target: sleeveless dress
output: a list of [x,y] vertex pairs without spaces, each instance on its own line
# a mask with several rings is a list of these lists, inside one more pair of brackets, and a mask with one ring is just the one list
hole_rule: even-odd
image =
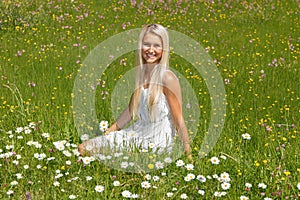
[[165,96],[164,94],[160,95],[160,99],[157,104],[153,105],[153,110],[155,114],[155,121],[151,121],[148,104],[149,90],[148,88],[142,88],[141,95],[138,110],[138,119],[131,125],[127,128],[119,131],[115,131],[111,132],[107,135],[103,135],[89,140],[90,147],[86,146],[87,150],[94,153],[101,152],[101,147],[108,147],[112,150],[139,150],[142,152],[148,152],[149,150],[153,152],[172,152],[172,147],[173,139],[175,135],[175,130],[172,123],[170,110]]

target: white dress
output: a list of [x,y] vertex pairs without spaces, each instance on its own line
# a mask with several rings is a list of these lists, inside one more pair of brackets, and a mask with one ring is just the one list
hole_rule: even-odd
[[160,100],[157,104],[153,105],[154,113],[156,113],[155,120],[154,122],[151,122],[148,104],[149,90],[148,88],[142,88],[139,106],[138,111],[138,119],[131,125],[127,128],[119,131],[115,131],[111,132],[107,135],[99,136],[93,139],[89,140],[90,148],[86,147],[86,149],[96,153],[98,150],[98,153],[102,153],[100,149],[103,147],[108,147],[112,150],[126,150],[134,148],[134,149],[146,152],[150,150],[153,152],[172,152],[172,147],[173,139],[175,135],[175,130],[172,124],[170,110],[166,98],[163,93],[160,97]]

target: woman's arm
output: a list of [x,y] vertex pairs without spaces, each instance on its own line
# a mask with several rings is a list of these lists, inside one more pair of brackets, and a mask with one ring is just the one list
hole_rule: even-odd
[[187,127],[186,127],[182,112],[182,101],[181,90],[179,82],[175,74],[169,70],[165,72],[163,79],[163,91],[169,105],[173,123],[176,130],[179,135],[179,137],[182,141],[185,153],[189,155],[190,158],[190,155],[191,151],[190,146],[190,142],[189,140]]

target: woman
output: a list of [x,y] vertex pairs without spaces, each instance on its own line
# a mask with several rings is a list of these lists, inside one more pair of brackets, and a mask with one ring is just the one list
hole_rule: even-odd
[[[105,135],[86,141],[79,145],[78,149],[81,155],[85,153],[96,153],[101,152],[102,147],[118,148],[120,149],[134,146],[139,149],[146,150],[150,148],[156,151],[172,151],[172,145],[175,134],[177,133],[182,143],[185,152],[190,157],[190,145],[187,130],[182,113],[182,105],[181,90],[179,82],[177,78],[173,72],[169,70],[168,66],[169,56],[169,41],[168,34],[165,28],[158,24],[150,24],[142,29],[140,35],[136,59],[137,66],[136,73],[136,88],[127,107],[116,121],[107,131]],[[126,129],[122,130],[131,120],[134,123]]]

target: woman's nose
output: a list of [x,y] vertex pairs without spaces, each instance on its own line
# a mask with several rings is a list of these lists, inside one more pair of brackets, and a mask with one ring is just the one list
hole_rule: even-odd
[[153,52],[154,51],[154,47],[152,46],[150,46],[149,52]]

